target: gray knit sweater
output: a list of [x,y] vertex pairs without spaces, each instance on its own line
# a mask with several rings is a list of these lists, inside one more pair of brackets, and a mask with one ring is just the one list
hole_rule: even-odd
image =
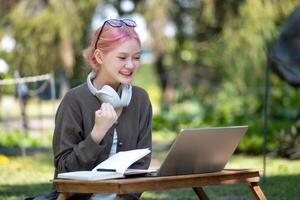
[[[141,88],[134,86],[132,88],[132,96],[131,101],[128,107],[124,107],[122,112],[116,124],[112,126],[99,145],[93,141],[90,134],[94,125],[95,119],[95,111],[100,108],[101,103],[89,90],[86,84],[83,84],[70,90],[64,97],[57,111],[55,119],[55,127],[53,139],[53,147],[55,170],[55,178],[57,173],[81,170],[90,170],[98,164],[108,158],[112,146],[113,132],[115,127],[118,135],[117,152],[141,148],[151,148],[151,132],[152,110],[151,104],[147,92]],[[149,167],[151,155],[148,155],[131,166],[131,168],[138,168],[145,169]],[[89,199],[85,194],[81,197],[78,196],[73,199]],[[125,199],[133,199],[129,197]]]

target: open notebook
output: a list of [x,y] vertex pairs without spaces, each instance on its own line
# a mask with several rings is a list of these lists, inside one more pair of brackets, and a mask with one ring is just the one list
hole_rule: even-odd
[[152,170],[134,169],[128,169],[132,164],[145,156],[151,152],[149,149],[135,149],[137,150],[123,151],[119,152],[99,164],[94,168],[90,171],[78,171],[62,173],[58,174],[57,178],[71,179],[82,180],[100,180],[117,178],[121,178],[132,175],[149,173]]

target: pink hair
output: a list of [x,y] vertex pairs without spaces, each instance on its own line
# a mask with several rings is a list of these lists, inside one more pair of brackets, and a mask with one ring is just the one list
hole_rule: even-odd
[[[103,28],[102,32],[97,43],[97,49],[99,49],[104,55],[120,45],[120,44],[129,39],[135,39],[139,44],[141,47],[141,42],[139,37],[133,27],[128,27],[128,26],[124,24],[123,26],[119,27],[113,27],[108,24],[106,24]],[[83,51],[83,55],[86,61],[90,64],[92,68],[95,67],[99,66],[99,63],[96,61],[94,53],[96,49],[95,48],[95,43],[99,33],[101,29],[101,27],[99,27],[95,32],[92,37],[91,42],[88,48]]]

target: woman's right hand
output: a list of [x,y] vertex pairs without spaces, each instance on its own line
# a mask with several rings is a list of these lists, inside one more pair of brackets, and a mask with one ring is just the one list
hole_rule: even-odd
[[116,121],[117,121],[118,117],[116,112],[112,105],[108,103],[102,103],[101,108],[95,112],[95,123],[93,129],[91,133],[92,138],[96,143],[100,143],[103,138],[107,132]]

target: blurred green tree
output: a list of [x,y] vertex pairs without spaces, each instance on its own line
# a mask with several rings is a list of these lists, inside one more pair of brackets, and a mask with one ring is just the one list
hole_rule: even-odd
[[73,79],[82,76],[83,67],[82,50],[87,45],[92,17],[97,4],[97,0],[79,1],[68,0],[64,1],[56,0],[35,0],[33,1],[13,1],[9,4],[5,1],[1,2],[1,9],[2,13],[1,27],[5,27],[6,31],[14,37],[16,41],[16,48],[14,48],[13,56],[9,62],[14,69],[18,69],[23,76],[41,74],[51,72],[58,72],[63,69],[69,78]]
[[[133,5],[132,10],[124,10],[121,4],[125,1],[109,0],[103,0],[99,2],[95,0],[82,1],[78,0],[35,0],[31,1],[13,0],[4,1],[0,0],[0,35],[4,30],[11,33],[18,43],[12,56],[7,56],[10,65],[21,71],[22,75],[31,75],[64,69],[71,80],[85,80],[82,50],[87,44],[90,33],[91,20],[93,16],[97,5],[106,4],[113,6],[121,17],[128,14],[139,13],[144,16],[151,39],[147,46],[154,52],[155,58],[154,66],[158,77],[163,95],[162,102],[163,113],[154,117],[154,129],[166,127],[175,131],[185,126],[203,126],[245,124],[250,125],[250,130],[241,146],[242,149],[251,151],[256,153],[260,151],[261,143],[260,137],[261,132],[263,99],[264,69],[266,65],[267,51],[270,45],[277,38],[281,26],[294,7],[299,4],[299,0],[243,0],[239,1],[229,0],[176,0],[170,1],[148,0],[129,0]],[[287,134],[295,129],[291,120],[297,111],[300,93],[296,90],[282,81],[276,76],[272,75],[271,105],[269,115],[271,119],[268,146],[270,150],[278,147],[279,132]],[[166,35],[166,29],[171,27],[174,31],[174,35]]]
[[[170,120],[169,128],[175,130],[185,126],[201,126],[247,124],[251,127],[240,148],[256,153],[261,152],[262,109],[263,105],[264,71],[266,64],[267,52],[270,45],[277,37],[283,23],[299,2],[295,0],[282,1],[264,0],[266,1],[254,0],[235,1],[229,0],[222,1],[214,0],[192,1],[177,0],[166,6],[157,5],[151,12],[157,9],[165,9],[165,15],[175,26],[176,30],[173,45],[165,45],[163,50],[165,54],[161,65],[164,69],[160,71],[168,74],[164,76],[160,76],[165,78],[171,94],[167,93],[169,100],[164,104],[171,108],[167,114],[156,116],[154,126],[158,125],[157,129],[161,129],[159,121],[165,121],[165,116]],[[289,133],[294,125],[292,119],[299,105],[300,92],[279,80],[277,76],[272,75],[271,80],[273,86],[271,92],[271,111],[269,115],[271,120],[268,140],[268,150],[274,150],[279,144],[280,132]],[[159,32],[154,27],[153,32]],[[159,44],[159,40],[156,40],[155,44]],[[254,138],[254,142],[249,142]]]

